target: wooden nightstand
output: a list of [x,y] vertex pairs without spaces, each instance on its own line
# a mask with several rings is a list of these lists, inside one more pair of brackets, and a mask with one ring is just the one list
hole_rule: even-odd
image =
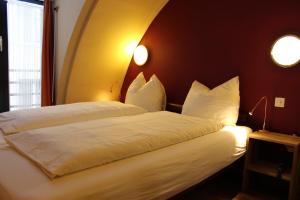
[[[245,161],[243,183],[243,192],[251,192],[251,187],[255,186],[254,181],[251,180],[251,176],[258,174],[265,176],[273,177],[275,181],[281,180],[288,182],[288,199],[291,200],[300,199],[300,190],[299,186],[300,180],[300,138],[288,135],[278,133],[270,132],[254,132],[249,135],[247,148],[247,152]],[[286,154],[277,152],[278,149],[284,150]],[[276,159],[267,159],[271,157]],[[285,159],[289,157],[291,159]],[[282,160],[286,160],[283,163]]]

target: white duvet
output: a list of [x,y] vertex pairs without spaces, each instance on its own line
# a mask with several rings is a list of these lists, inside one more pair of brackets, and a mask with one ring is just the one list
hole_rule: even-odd
[[209,120],[167,112],[157,112],[153,113],[147,113],[139,115],[90,121],[32,130],[11,135],[6,136],[7,142],[19,152],[36,163],[51,178],[68,174],[92,167],[98,166],[118,160],[158,149],[193,139],[216,131],[222,128],[220,124]]
[[132,105],[114,101],[104,101],[100,102],[86,102],[52,106],[45,107],[26,110],[22,110],[6,112],[0,114],[0,130],[6,135],[28,130],[33,129],[46,127],[70,123],[91,120],[101,118],[121,116],[140,114],[146,112],[143,108]]

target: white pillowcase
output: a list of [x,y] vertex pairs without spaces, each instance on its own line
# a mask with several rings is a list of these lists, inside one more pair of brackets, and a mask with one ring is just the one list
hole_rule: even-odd
[[133,80],[133,81],[129,87],[126,94],[125,103],[139,106],[151,112],[165,110],[166,104],[166,95],[164,87],[157,77],[155,76],[157,75],[152,75],[149,81],[147,83],[142,72]]
[[236,124],[238,118],[239,110],[240,99],[239,92],[239,77],[237,76],[211,90],[207,87],[197,81],[194,81],[185,100],[182,111],[182,114],[195,116],[203,118],[216,120],[226,125],[232,125]]

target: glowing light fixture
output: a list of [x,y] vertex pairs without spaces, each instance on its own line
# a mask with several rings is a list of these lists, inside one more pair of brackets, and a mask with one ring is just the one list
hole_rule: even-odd
[[265,131],[266,116],[267,108],[267,97],[265,96],[263,96],[255,105],[251,110],[249,113],[249,115],[250,115],[252,116],[254,112],[260,103],[264,100],[265,100],[264,114],[264,118],[262,130],[260,131]]
[[140,45],[135,49],[134,54],[134,60],[137,65],[140,66],[144,65],[146,63],[148,56],[148,52],[145,46],[141,45]]
[[271,51],[271,55],[274,61],[281,66],[287,68],[285,67],[290,67],[296,64],[300,61],[300,41],[299,37],[292,35],[287,35],[278,39],[273,46]]
[[222,130],[227,131],[231,134],[232,134],[235,140],[236,147],[245,148],[246,146],[248,136],[249,128],[248,128],[241,126],[227,126],[229,125],[222,127]]

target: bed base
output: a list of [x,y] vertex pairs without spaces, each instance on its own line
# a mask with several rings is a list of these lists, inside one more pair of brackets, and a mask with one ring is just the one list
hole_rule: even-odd
[[228,166],[222,169],[213,175],[207,178],[199,183],[196,184],[183,191],[172,197],[167,200],[182,200],[185,195],[190,192],[194,190],[197,190],[197,188],[200,188],[209,183],[212,182],[218,178],[222,175],[226,173],[230,173],[234,175],[234,177],[238,177],[236,178],[242,182],[243,170],[243,168],[245,156],[243,156]]

